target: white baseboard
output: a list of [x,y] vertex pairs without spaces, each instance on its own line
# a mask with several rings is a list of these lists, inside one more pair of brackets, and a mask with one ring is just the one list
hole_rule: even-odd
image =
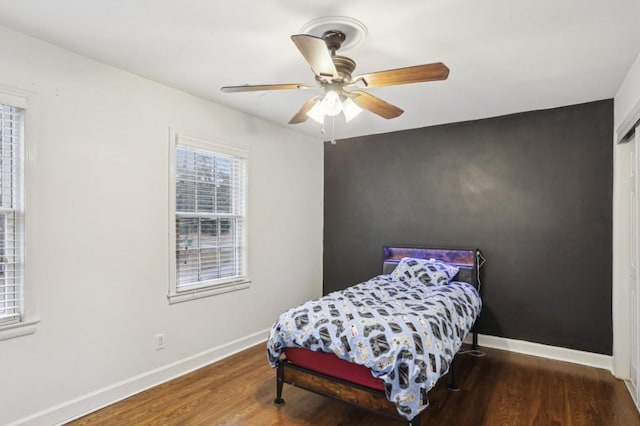
[[624,381],[629,392],[639,412],[640,412],[640,400],[638,400],[636,390],[630,380],[624,380]]
[[[613,356],[593,353],[542,344],[493,336],[478,334],[478,345],[482,346],[541,357],[605,369],[613,373]],[[470,333],[464,343],[471,343],[472,337]]]
[[27,425],[32,426],[47,426],[59,424],[75,419],[153,387],[188,373],[265,341],[270,329],[266,329],[208,350],[139,375],[58,405],[49,408],[11,423],[7,426]]

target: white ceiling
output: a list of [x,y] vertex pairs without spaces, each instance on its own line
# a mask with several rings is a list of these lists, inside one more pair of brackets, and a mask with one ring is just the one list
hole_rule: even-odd
[[640,50],[640,0],[400,0],[326,0],[313,2],[298,0],[231,0],[101,0],[0,0],[0,24],[131,72],[323,140],[329,137],[320,134],[320,126],[311,120],[291,127],[287,122],[315,91],[282,91],[224,94],[218,90],[223,85],[286,83],[314,83],[313,74],[289,37],[309,21],[322,16],[348,16],[362,21],[369,30],[364,44],[342,53],[358,62],[355,74],[441,61],[452,70],[446,81],[370,89],[373,94],[406,110],[401,117],[387,121],[366,111],[349,124],[336,119],[335,138],[341,138],[413,128],[612,98]]

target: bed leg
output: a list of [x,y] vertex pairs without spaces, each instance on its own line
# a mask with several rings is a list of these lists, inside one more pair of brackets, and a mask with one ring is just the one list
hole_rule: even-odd
[[451,363],[449,371],[450,378],[450,382],[448,386],[448,388],[452,391],[459,391],[460,389],[456,382],[455,377],[455,371],[456,361],[455,357],[454,357]]
[[281,406],[286,403],[282,397],[283,386],[284,382],[284,367],[282,361],[279,361],[277,367],[276,390],[276,397],[273,402],[274,405]]
[[420,413],[407,423],[408,426],[421,426],[422,413]]

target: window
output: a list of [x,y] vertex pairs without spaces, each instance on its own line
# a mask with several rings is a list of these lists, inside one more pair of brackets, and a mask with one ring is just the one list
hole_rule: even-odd
[[27,189],[28,163],[28,147],[33,141],[26,143],[25,134],[29,137],[29,121],[33,119],[33,106],[31,101],[27,110],[28,100],[32,100],[31,93],[16,88],[0,85],[0,340],[31,334],[36,331],[39,320],[35,314],[35,289],[33,283],[29,283],[25,265],[26,242],[29,228],[25,209]]
[[171,261],[171,284],[168,298],[172,303],[248,287],[246,245],[246,152],[233,148],[214,144],[171,132],[171,198],[172,210],[170,219],[172,226],[170,231]]
[[24,109],[17,106],[1,103],[0,108],[0,327],[5,328],[13,324],[20,323],[23,319],[23,223],[23,189],[22,182],[23,160]]

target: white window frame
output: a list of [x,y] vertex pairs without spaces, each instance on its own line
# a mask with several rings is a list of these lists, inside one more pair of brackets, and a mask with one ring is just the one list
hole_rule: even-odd
[[[169,285],[168,300],[170,304],[177,303],[249,288],[251,283],[248,267],[248,217],[247,213],[248,207],[248,151],[227,145],[208,141],[185,134],[169,128]],[[176,275],[176,150],[178,145],[185,146],[196,149],[243,158],[245,160],[244,185],[243,191],[244,197],[243,228],[241,246],[242,275],[238,277],[218,279],[194,284],[186,289],[178,289]]]
[[13,321],[0,322],[0,341],[8,339],[32,334],[36,332],[40,321],[36,314],[35,305],[35,284],[30,280],[29,265],[28,261],[30,249],[29,239],[31,227],[28,212],[31,207],[30,186],[30,176],[33,162],[35,157],[33,124],[35,113],[35,95],[28,91],[8,86],[0,85],[0,103],[24,109],[22,143],[19,164],[20,169],[17,176],[19,188],[21,192],[21,204],[18,208],[18,222],[21,229],[21,240],[18,248],[21,252],[21,263],[20,267],[22,276],[20,304],[20,317]]

